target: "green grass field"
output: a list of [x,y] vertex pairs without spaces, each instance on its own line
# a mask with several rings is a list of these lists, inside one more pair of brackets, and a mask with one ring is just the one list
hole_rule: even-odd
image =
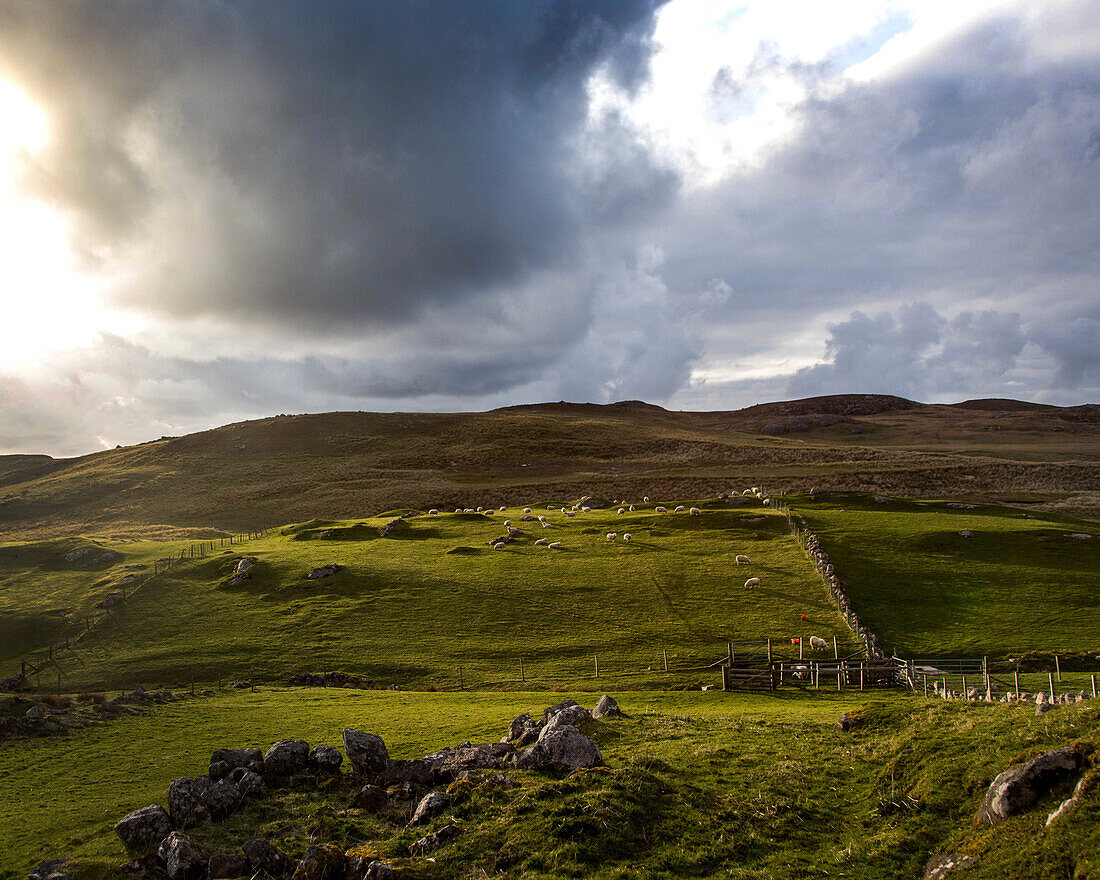
[[[1058,790],[1031,810],[992,829],[972,830],[973,815],[990,780],[1008,765],[1071,741],[1092,752],[1100,740],[1100,705],[1085,702],[1036,717],[1028,706],[966,706],[891,694],[861,705],[856,694],[819,694],[786,699],[692,692],[623,692],[616,695],[628,717],[597,724],[594,733],[612,772],[565,779],[511,770],[519,788],[461,798],[427,830],[457,820],[464,835],[435,854],[436,862],[405,858],[413,877],[567,877],[910,878],[919,876],[930,852],[966,852],[981,857],[972,878],[1097,878],[1100,871],[1100,803],[1094,784],[1073,817],[1044,830],[1042,821],[1065,792]],[[103,877],[126,857],[112,831],[113,822],[134,808],[163,800],[171,779],[201,773],[215,747],[267,744],[285,736],[338,745],[343,725],[381,734],[394,757],[415,757],[462,740],[495,741],[514,715],[558,701],[562,693],[411,693],[266,689],[258,693],[220,691],[56,738],[24,741],[0,751],[0,879],[18,880],[43,858],[61,853],[77,857],[79,877]],[[349,807],[352,788],[345,784],[322,794],[285,790],[222,823],[195,828],[190,833],[217,850],[227,850],[257,835],[270,836],[297,857],[313,841],[372,846],[387,858],[407,856],[406,845],[423,833]],[[843,711],[854,711],[863,721],[852,734],[836,733],[832,725]]]
[[[392,516],[290,527],[196,560],[187,559],[147,583],[93,627],[72,650],[54,655],[66,690],[255,678],[273,681],[296,672],[338,669],[406,687],[502,686],[574,684],[594,677],[597,656],[602,679],[630,675],[658,685],[713,680],[704,668],[724,653],[726,642],[818,635],[854,651],[853,639],[780,515],[754,503],[734,507],[710,503],[701,516],[655,513],[649,504],[620,517],[614,508],[568,517],[532,504],[553,526],[519,522],[520,507],[502,513],[422,515],[405,520],[392,537],[380,538],[380,529]],[[0,559],[9,582],[37,595],[42,607],[86,603],[102,579],[119,577],[136,547],[147,561],[156,551],[145,544],[121,546],[103,542],[126,556],[108,572],[84,573],[87,595],[80,596],[75,573],[57,570],[53,545],[7,546]],[[236,561],[246,554],[259,560],[252,578],[237,587],[225,586]],[[528,533],[503,551],[492,550],[488,540],[505,533],[505,518]],[[323,580],[305,580],[305,572],[332,561],[345,569]],[[632,533],[632,543],[605,540],[611,530]],[[533,544],[543,537],[563,542],[560,551]],[[696,676],[674,680],[663,677],[666,657],[672,673]],[[28,552],[37,562],[32,578],[23,564]],[[763,579],[759,588],[743,587],[750,575]],[[736,565],[735,555],[749,554],[752,564]],[[8,602],[18,602],[19,588],[13,587]],[[0,647],[12,661],[19,653]]]
[[[897,500],[877,504],[871,496],[852,493],[831,493],[811,502],[806,495],[788,498],[790,505],[805,518],[832,559],[858,613],[880,637],[887,651],[895,647],[904,657],[985,656],[1003,658],[1031,651],[1098,651],[1097,623],[1100,619],[1100,523],[1051,515],[1029,516],[1017,509],[983,504],[970,511],[948,507],[946,503]],[[1066,536],[1076,532],[1095,536],[1088,541]]]

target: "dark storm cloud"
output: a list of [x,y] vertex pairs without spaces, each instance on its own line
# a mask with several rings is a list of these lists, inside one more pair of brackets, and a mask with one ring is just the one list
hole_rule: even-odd
[[[587,114],[586,82],[598,68],[629,90],[646,77],[656,0],[496,2],[270,2],[251,0],[216,4],[186,0],[146,5],[104,0],[58,4],[8,1],[0,6],[0,65],[48,110],[55,135],[27,184],[78,219],[84,255],[105,267],[123,266],[131,278],[114,297],[140,309],[180,316],[208,314],[340,329],[402,320],[427,303],[451,303],[490,288],[521,283],[531,271],[574,261],[593,206],[586,190],[575,151]],[[634,177],[630,188],[608,169],[597,182],[611,192],[595,219],[606,223],[641,202],[648,204],[675,189],[669,172],[634,154],[608,118],[609,155],[626,157]]]

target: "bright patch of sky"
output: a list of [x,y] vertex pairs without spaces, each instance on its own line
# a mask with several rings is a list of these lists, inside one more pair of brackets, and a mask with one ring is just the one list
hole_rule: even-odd
[[654,39],[658,48],[652,59],[652,80],[634,96],[617,87],[607,76],[595,76],[590,83],[590,114],[596,119],[611,111],[626,116],[663,155],[683,170],[687,186],[709,186],[733,171],[762,161],[769,148],[797,132],[796,108],[809,94],[827,95],[848,81],[884,78],[997,7],[1011,5],[1003,0],[853,0],[843,3],[823,3],[816,0],[763,0],[747,3],[724,0],[683,0],[666,5],[659,13]]

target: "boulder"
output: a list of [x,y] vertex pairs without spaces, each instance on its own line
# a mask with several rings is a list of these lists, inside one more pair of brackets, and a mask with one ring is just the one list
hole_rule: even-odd
[[32,706],[26,711],[25,716],[26,720],[33,723],[41,722],[45,719],[46,714],[42,706],[36,704]]
[[248,768],[235,768],[224,780],[234,786],[241,801],[262,799],[267,793],[266,785],[263,778],[259,774]]
[[530,713],[523,713],[511,722],[509,728],[506,741],[513,741],[521,737],[527,728],[535,725]]
[[553,768],[567,770],[604,766],[602,755],[595,743],[573,726],[563,726],[544,739],[540,740],[517,757],[516,766],[522,769]]
[[310,752],[308,760],[310,769],[319,774],[336,775],[340,773],[340,768],[344,757],[336,747],[329,745],[318,745]]
[[491,746],[504,746],[508,744],[495,743],[475,746],[459,747],[449,751],[443,758],[438,767],[439,772],[452,777],[469,770],[488,769],[499,769],[502,765],[502,758],[509,754],[505,751],[498,755]]
[[207,776],[195,779],[183,777],[174,781],[170,785],[167,798],[168,810],[173,826],[178,829],[185,829],[209,821],[211,817],[211,812],[204,799],[204,795],[210,784]]
[[448,798],[437,792],[429,792],[419,803],[409,823],[410,826],[424,824],[441,814],[448,804]]
[[346,858],[344,850],[340,847],[332,844],[316,844],[308,847],[296,867],[293,876],[293,880],[342,880],[346,869]]
[[329,564],[313,569],[305,575],[305,579],[320,579],[332,576],[343,569],[343,566],[334,563]]
[[353,799],[353,804],[357,807],[373,813],[382,811],[387,806],[387,795],[386,790],[379,786],[367,784],[361,787]]
[[227,818],[243,806],[245,800],[241,795],[236,784],[228,777],[210,784],[202,793],[203,800],[213,819],[220,820]]
[[377,859],[375,850],[371,847],[365,847],[361,849],[351,849],[346,852],[347,868],[345,880],[392,880],[398,876],[397,872],[386,863]]
[[115,824],[114,829],[127,851],[136,855],[143,855],[155,849],[173,829],[169,815],[160,805],[151,805],[134,811]]
[[145,856],[136,858],[115,867],[112,872],[115,876],[140,880],[156,872],[157,868],[155,852]]
[[210,855],[205,849],[182,832],[173,831],[163,840],[157,852],[157,859],[164,867],[168,880],[198,880],[206,874]]
[[389,758],[385,744],[381,737],[346,727],[343,731],[344,749],[355,773],[362,777],[374,777],[386,770]]
[[1015,765],[997,776],[992,782],[978,811],[975,824],[996,825],[1009,816],[1026,810],[1056,786],[1077,772],[1082,762],[1081,756],[1073,747],[1063,747],[1049,752],[1022,764]]
[[622,713],[616,701],[611,696],[604,694],[596,704],[591,714],[593,718],[599,719],[607,717],[617,716],[621,716]]
[[544,710],[542,718],[542,725],[546,724],[553,716],[570,707],[580,705],[571,699],[566,699],[558,703],[548,707]]
[[235,574],[242,574],[247,572],[256,565],[258,560],[254,557],[244,557],[238,561],[235,570]]
[[249,876],[252,872],[249,860],[240,852],[228,854],[215,854],[210,856],[207,868],[207,880],[230,880]]
[[70,875],[62,868],[72,860],[68,857],[58,857],[49,859],[44,861],[28,875],[27,880],[70,880]]
[[278,847],[268,841],[261,839],[254,839],[243,844],[242,850],[254,872],[261,872],[272,877],[279,877],[290,873],[294,868],[294,861]]
[[569,707],[554,715],[550,719],[540,731],[536,741],[543,741],[557,732],[567,727],[573,728],[583,732],[591,720],[591,716],[587,709],[579,706]]
[[378,783],[385,787],[403,786],[407,783],[417,786],[429,787],[435,783],[435,772],[431,762],[423,759],[405,760],[390,759],[384,772],[378,779]]
[[223,748],[215,751],[211,754],[209,773],[210,778],[215,781],[224,777],[231,771],[239,767],[251,767],[254,771],[263,764],[263,752],[257,748]]
[[1076,808],[1085,789],[1085,784],[1086,778],[1082,777],[1075,787],[1071,797],[1065,800],[1053,811],[1049,815],[1044,825],[1048,826],[1058,819],[1070,813]]
[[836,723],[834,728],[837,732],[846,733],[851,731],[854,725],[854,723],[850,713],[845,712]]
[[426,855],[436,850],[444,844],[458,836],[461,831],[454,825],[447,825],[436,832],[418,840],[409,847],[410,855]]
[[288,777],[307,769],[309,761],[310,749],[308,741],[284,739],[273,744],[264,755],[263,760],[264,776],[270,778]]

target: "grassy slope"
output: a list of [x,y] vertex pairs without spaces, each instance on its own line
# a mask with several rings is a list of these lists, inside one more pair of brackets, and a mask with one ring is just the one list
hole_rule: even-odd
[[[706,665],[723,653],[726,641],[815,634],[837,638],[845,651],[855,643],[780,516],[754,503],[705,509],[702,516],[653,513],[651,505],[619,517],[613,508],[568,518],[539,506],[554,528],[519,522],[520,508],[489,516],[445,514],[410,518],[401,538],[377,537],[388,517],[360,520],[356,540],[295,539],[293,529],[273,533],[201,560],[187,561],[148,584],[93,628],[77,647],[59,660],[69,689],[177,681],[284,677],[292,672],[340,669],[412,687],[457,685],[460,665],[465,684],[519,683],[521,658],[527,679],[549,683],[589,679],[598,654],[603,676],[661,671],[663,648],[674,671]],[[234,562],[244,554],[259,559],[253,579],[238,587],[224,586]],[[501,553],[487,546],[508,517],[528,535]],[[316,582],[303,579],[304,572],[333,560],[346,568],[335,576]],[[604,539],[611,530],[633,533],[630,545]],[[563,551],[533,545],[534,538],[563,541]],[[762,577],[762,587],[747,590],[742,586],[749,575]],[[48,573],[39,571],[36,590],[49,587]],[[752,565],[734,565],[737,553],[750,554]],[[693,673],[710,682],[712,673]]]
[[[913,878],[931,852],[969,852],[982,858],[968,878],[1100,877],[1100,800],[1094,783],[1075,815],[1044,830],[1041,823],[1064,791],[994,829],[972,831],[971,820],[989,781],[1007,765],[1075,740],[1094,750],[1100,736],[1100,707],[1086,702],[1037,717],[1026,707],[968,706],[901,697],[875,699],[861,713],[865,723],[850,736],[832,730],[837,715],[858,705],[848,694],[783,700],[717,694],[628,692],[617,695],[629,717],[599,725],[594,733],[613,772],[565,780],[513,772],[521,787],[497,795],[460,798],[432,827],[458,819],[464,836],[436,854],[437,863],[413,863],[427,877],[527,876],[800,878],[804,877]],[[231,693],[174,704],[61,739],[36,740],[0,752],[0,878],[15,880],[48,855],[76,854],[92,877],[124,857],[110,825],[130,809],[163,800],[171,779],[201,772],[212,749],[225,745],[265,745],[283,736],[339,744],[341,727],[351,725],[383,735],[394,757],[413,757],[465,739],[494,741],[512,717],[560,699],[560,693],[424,694],[304,690],[287,692]],[[259,834],[277,838],[296,856],[313,840],[372,845],[394,857],[419,833],[348,808],[349,787],[327,794],[331,809],[302,793],[286,792],[223,823],[192,832],[217,849],[227,849]]]
[[[804,515],[847,585],[854,606],[888,649],[896,646],[903,656],[1006,656],[1032,650],[1091,650],[1096,648],[1096,623],[1100,616],[1100,523],[1053,516],[1027,518],[1019,510],[985,505],[974,510],[949,509],[945,504],[898,501],[878,503],[866,495],[829,495],[817,501],[790,499],[792,506]],[[1095,535],[1092,540],[1077,540],[1065,536],[1076,531]],[[969,539],[958,533],[968,530],[974,533]]]
[[909,410],[854,417],[847,423],[781,437],[755,435],[785,405],[775,404],[735,413],[675,413],[635,403],[606,406],[551,404],[472,414],[336,413],[275,417],[6,472],[0,461],[0,533],[15,540],[83,533],[169,535],[200,529],[252,530],[275,523],[319,517],[349,518],[403,504],[421,508],[466,506],[487,494],[507,504],[534,497],[623,496],[702,497],[753,483],[807,490],[812,485],[934,497],[1017,498],[1100,509],[1100,426],[1073,410],[1044,407],[1005,413],[919,406]]

